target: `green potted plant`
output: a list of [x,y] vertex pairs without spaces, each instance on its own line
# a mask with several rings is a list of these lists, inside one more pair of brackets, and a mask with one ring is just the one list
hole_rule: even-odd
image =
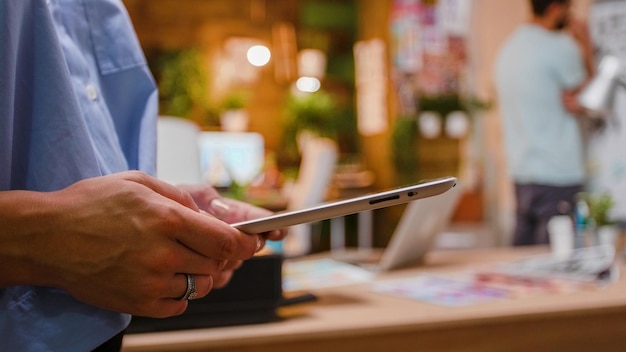
[[248,118],[248,113],[245,108],[248,100],[248,92],[241,90],[235,90],[225,96],[221,103],[220,124],[223,131],[242,132],[247,130],[249,117]]
[[587,198],[588,203],[590,210],[590,217],[593,221],[596,227],[608,226],[614,224],[609,215],[611,210],[614,205],[614,202],[611,195],[607,193],[601,194],[590,194]]
[[282,149],[283,157],[289,159],[298,159],[298,154],[297,143],[298,135],[304,131],[320,136],[330,138],[336,140],[338,136],[339,124],[338,108],[335,99],[329,94],[323,91],[301,95],[292,95],[287,99],[283,121],[283,132]]
[[597,244],[615,244],[617,237],[618,230],[615,222],[611,217],[611,211],[614,206],[614,201],[610,193],[602,193],[600,194],[589,194],[586,196],[586,200],[589,207],[589,213],[590,225],[595,231]]
[[194,48],[184,49],[151,55],[151,67],[155,75],[159,88],[160,114],[188,118],[203,126],[217,125],[216,113],[209,104],[208,71],[203,65],[200,52]]

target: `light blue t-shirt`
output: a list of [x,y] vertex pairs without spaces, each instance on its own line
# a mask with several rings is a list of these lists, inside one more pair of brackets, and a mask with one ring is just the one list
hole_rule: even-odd
[[583,184],[586,177],[585,173],[582,135],[576,118],[566,111],[562,102],[562,93],[581,84],[586,76],[582,54],[573,39],[565,33],[549,31],[533,24],[526,24],[517,29],[502,47],[496,62],[495,79],[503,122],[507,161],[510,174],[516,183],[562,186]]
[[[127,14],[120,0],[1,0],[0,5],[0,191],[20,189],[42,191],[52,191],[61,189],[81,179],[137,168],[153,175],[155,167],[157,96],[155,85]],[[79,302],[61,290],[41,287],[20,286],[0,289],[0,351],[90,351],[125,328],[131,319],[129,315],[108,311]]]

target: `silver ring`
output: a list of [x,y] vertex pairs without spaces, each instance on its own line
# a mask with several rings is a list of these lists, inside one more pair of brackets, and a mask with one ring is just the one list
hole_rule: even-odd
[[192,300],[196,298],[197,296],[196,288],[196,284],[194,275],[190,274],[185,274],[186,276],[187,282],[187,286],[185,294],[178,300],[184,301],[187,300]]

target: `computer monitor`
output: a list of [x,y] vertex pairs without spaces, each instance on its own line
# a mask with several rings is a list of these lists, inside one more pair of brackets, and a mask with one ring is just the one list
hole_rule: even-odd
[[259,133],[247,132],[212,132],[202,131],[198,139],[200,154],[200,158],[202,177],[204,182],[215,187],[229,187],[234,181],[241,185],[245,185],[251,182],[262,172],[264,160],[264,139]]

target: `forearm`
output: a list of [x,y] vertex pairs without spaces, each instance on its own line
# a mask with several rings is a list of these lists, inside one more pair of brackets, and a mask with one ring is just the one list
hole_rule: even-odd
[[39,263],[38,257],[47,250],[41,247],[49,241],[40,241],[42,237],[53,236],[52,214],[56,207],[51,200],[51,193],[47,193],[27,191],[5,191],[0,193],[0,287],[4,287],[23,284],[40,285],[45,285],[49,284],[47,275]]
[[580,49],[588,79],[592,77],[595,73],[595,61],[593,51],[593,45],[590,33],[587,25],[584,21],[578,20],[572,20],[572,22],[570,25],[570,33],[577,43]]

